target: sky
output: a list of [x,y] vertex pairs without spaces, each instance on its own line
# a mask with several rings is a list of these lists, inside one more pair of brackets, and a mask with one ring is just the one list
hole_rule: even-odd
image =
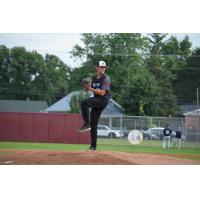
[[44,56],[46,53],[53,54],[57,55],[60,59],[70,66],[72,67],[77,66],[75,65],[79,63],[78,62],[71,58],[70,50],[71,51],[73,47],[73,46],[77,44],[81,45],[83,44],[80,39],[81,34],[75,33],[65,33],[67,34],[59,33],[60,34],[52,33],[0,33],[0,45],[5,45],[9,48],[11,48],[15,46],[22,46],[26,48],[26,50],[33,51],[31,50],[36,50],[36,51]]
[[[9,48],[11,48],[15,46],[21,46],[25,47],[28,51],[36,50],[36,51],[44,56],[46,53],[53,54],[57,55],[63,62],[67,64],[71,67],[73,68],[79,65],[80,61],[76,59],[71,57],[70,51],[72,50],[73,46],[77,44],[83,46],[84,46],[83,42],[80,39],[82,34],[74,33],[21,33],[0,33],[0,45],[5,45]],[[192,47],[194,48],[198,46],[200,47],[200,33],[196,33],[194,34],[188,34],[189,38],[192,43]],[[172,34],[175,35],[179,40],[183,39],[186,34],[182,33],[178,33],[180,34]]]

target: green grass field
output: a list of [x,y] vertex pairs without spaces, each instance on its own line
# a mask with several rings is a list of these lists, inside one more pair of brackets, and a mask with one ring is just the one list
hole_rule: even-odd
[[[129,139],[118,139],[114,138],[116,139],[104,138],[99,138],[98,140],[98,144],[102,144],[117,145],[130,145],[129,141],[127,140]],[[162,147],[162,141],[154,140],[144,140],[137,146],[152,147]],[[194,142],[186,142],[182,144],[187,148],[196,148],[196,143]],[[173,140],[172,142],[171,140],[171,147],[174,143]],[[199,148],[200,150],[200,145]]]
[[[98,150],[112,151],[129,152],[153,153],[172,154],[181,154],[196,155],[200,155],[200,149],[198,148],[193,148],[185,147],[179,150],[180,149],[172,149],[165,151],[162,150],[161,145],[161,141],[144,141],[139,145],[133,145],[129,144],[127,140],[108,139],[104,139],[100,138],[102,139],[98,139]],[[88,145],[80,144],[63,144],[41,143],[36,143],[14,142],[0,142],[0,149],[20,149],[20,150],[24,149],[29,150],[86,150],[88,147]]]

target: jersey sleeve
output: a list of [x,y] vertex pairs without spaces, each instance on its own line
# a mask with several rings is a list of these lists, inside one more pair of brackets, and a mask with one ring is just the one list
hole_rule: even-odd
[[106,91],[110,90],[110,81],[108,77],[107,77],[103,80],[102,85],[102,90],[106,90]]

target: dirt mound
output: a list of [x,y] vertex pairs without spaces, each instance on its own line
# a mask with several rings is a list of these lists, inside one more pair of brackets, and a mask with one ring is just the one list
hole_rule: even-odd
[[64,164],[71,165],[75,164],[94,165],[135,165],[139,164],[146,165],[168,165],[166,164],[175,165],[200,165],[200,160],[192,160],[186,159],[183,155],[182,158],[178,157],[180,155],[160,154],[156,154],[134,153],[116,152],[106,151],[98,151],[94,152],[90,151],[63,151],[41,150],[14,150],[0,149],[0,165],[13,164],[15,165],[20,164],[43,164],[41,165],[50,164],[57,165]]

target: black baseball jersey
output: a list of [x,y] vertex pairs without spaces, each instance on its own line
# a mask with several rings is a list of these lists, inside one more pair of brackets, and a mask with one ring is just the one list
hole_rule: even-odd
[[181,131],[176,131],[176,137],[177,139],[181,139]]
[[170,136],[172,132],[173,131],[169,128],[166,128],[163,130],[164,136]]
[[[110,97],[110,80],[105,74],[99,78],[96,76],[95,76],[92,78],[91,87],[98,90],[105,90],[106,92],[106,93],[103,97],[109,99]],[[102,96],[100,96],[94,93],[94,96],[102,97]]]

